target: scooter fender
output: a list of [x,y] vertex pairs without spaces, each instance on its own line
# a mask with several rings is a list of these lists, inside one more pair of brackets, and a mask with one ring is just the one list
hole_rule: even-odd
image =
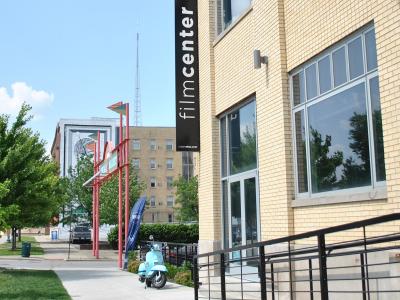
[[140,275],[144,275],[146,274],[146,270],[145,263],[141,263],[139,266],[138,270],[138,274]]
[[152,267],[151,270],[152,272],[156,272],[158,271],[166,273],[168,272],[166,267],[163,265],[156,265]]

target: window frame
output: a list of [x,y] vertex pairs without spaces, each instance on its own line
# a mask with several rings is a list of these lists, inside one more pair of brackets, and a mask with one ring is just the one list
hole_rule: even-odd
[[[132,161],[133,168],[136,170],[139,170],[140,168],[141,163],[140,162],[140,158],[133,158]],[[135,161],[139,162],[138,163],[136,168],[136,166]]]
[[[155,188],[157,187],[157,181],[156,177],[152,176],[151,178],[150,176],[150,188],[154,189]],[[154,186],[151,185],[154,183]]]
[[[157,143],[155,139],[150,139],[149,142],[149,147],[150,151],[156,151],[157,149]],[[154,150],[153,148],[154,145]]]
[[[157,162],[155,158],[150,158],[149,161],[149,166],[151,170],[156,170],[157,168]],[[154,167],[153,169],[152,164],[154,161]]]
[[[150,199],[150,207],[156,207],[156,197],[155,196],[151,196]],[[153,199],[154,201],[155,202],[152,201]]]
[[[167,207],[172,208],[174,207],[175,201],[174,197],[171,195],[167,195],[167,200],[166,198],[167,206]],[[169,201],[169,199],[172,199],[172,201]],[[171,203],[171,205],[168,204]]]
[[[173,160],[173,158],[167,158],[166,161],[166,169],[169,170],[173,170],[174,165]],[[171,165],[170,168],[168,162],[171,161]]]
[[[132,142],[132,150],[136,151],[140,151],[141,149],[141,143],[140,139],[133,139]],[[135,147],[135,145],[137,146],[139,147]]]
[[[174,143],[172,139],[166,139],[165,141],[165,145],[166,151],[169,151],[170,152],[174,150]],[[169,145],[172,148],[170,149],[169,150]]]
[[[249,6],[242,10],[242,11],[238,16],[237,18],[233,20],[232,17],[229,24],[225,24],[224,17],[224,3],[223,5],[224,0],[217,0],[214,5],[215,9],[215,36],[218,40],[221,38],[228,32],[248,14],[248,12],[252,10],[254,4],[254,0],[250,0],[250,2]],[[220,2],[220,13],[218,8],[219,4]],[[229,0],[232,1],[234,0]]]
[[[365,34],[375,29],[374,26],[370,25],[355,32],[346,38],[295,69],[289,75],[289,83],[291,110],[291,122],[292,136],[293,162],[295,190],[295,200],[317,199],[326,197],[342,195],[367,194],[373,191],[384,191],[386,187],[386,181],[377,181],[376,175],[374,141],[375,139],[373,132],[372,116],[371,114],[372,106],[370,94],[370,80],[375,77],[379,77],[378,67],[368,71],[367,64]],[[365,105],[367,116],[370,168],[371,184],[367,186],[350,188],[316,193],[312,193],[311,171],[310,148],[309,123],[308,110],[311,106],[315,105],[355,86],[364,82],[365,96]],[[311,99],[305,98],[305,102],[294,105],[293,90],[293,77],[301,72],[314,63],[317,65],[317,75],[316,79],[317,83],[317,96]],[[298,177],[297,148],[295,114],[303,110],[304,118],[306,153],[307,185],[307,192],[299,193]],[[363,55],[363,63],[364,73],[350,80],[348,48],[347,44],[355,40],[361,36]],[[344,46],[345,48],[346,82],[334,87],[333,61],[332,53]],[[320,92],[319,71],[319,62],[329,55],[330,65],[331,89],[322,93]],[[304,94],[307,95],[306,84],[307,79],[304,73]]]

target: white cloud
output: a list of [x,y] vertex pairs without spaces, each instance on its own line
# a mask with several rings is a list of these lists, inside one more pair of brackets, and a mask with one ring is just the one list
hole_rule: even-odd
[[6,87],[0,87],[0,114],[8,114],[12,116],[17,115],[21,107],[24,102],[32,106],[31,114],[33,114],[35,120],[40,120],[42,116],[41,116],[40,112],[45,108],[50,106],[54,100],[54,95],[45,91],[41,90],[36,90],[29,86],[24,82],[16,82],[11,85],[12,94],[9,94]]

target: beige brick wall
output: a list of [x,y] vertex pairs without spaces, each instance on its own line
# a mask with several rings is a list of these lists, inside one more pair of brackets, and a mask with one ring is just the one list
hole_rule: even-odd
[[[396,0],[374,1],[298,1],[278,0],[274,1],[254,0],[252,7],[241,19],[218,39],[214,39],[214,1],[199,1],[201,126],[200,181],[200,240],[219,240],[221,227],[220,212],[219,143],[218,116],[251,95],[256,94],[257,114],[259,178],[261,229],[263,240],[400,211],[400,119],[398,115],[400,105],[400,2]],[[384,136],[388,199],[292,208],[294,197],[294,184],[291,121],[288,72],[361,27],[373,21],[375,25]],[[268,55],[269,64],[258,70],[253,69],[253,49],[259,49],[263,55]],[[389,232],[395,229],[392,225],[378,229]]]
[[[399,82],[400,74],[400,42],[400,2],[395,0],[379,1],[330,1],[328,6],[326,1],[285,1],[285,15],[288,70],[291,70],[368,23],[374,22],[376,37],[381,101],[385,150],[385,157],[388,197],[388,200],[349,203],[297,208],[294,209],[294,223],[295,233],[297,233],[358,220],[399,211],[400,195],[400,182],[399,178],[400,170],[400,144],[400,120],[397,116],[400,105],[400,86]],[[386,227],[389,232],[393,227]]]
[[[214,59],[214,53],[212,45],[213,41],[214,23],[214,1],[199,1],[199,64],[201,72],[200,79],[200,93],[201,97],[200,106],[200,119],[201,149],[199,167],[199,213],[200,249],[202,246],[202,241],[217,241],[221,239],[221,225],[219,161],[219,123],[215,116]],[[211,246],[204,246],[205,249],[212,250],[215,245],[211,242]]]

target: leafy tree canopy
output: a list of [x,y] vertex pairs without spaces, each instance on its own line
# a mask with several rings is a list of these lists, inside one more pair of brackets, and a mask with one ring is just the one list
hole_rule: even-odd
[[183,222],[198,221],[198,213],[199,215],[198,206],[198,180],[197,175],[187,180],[183,176],[174,182],[174,186],[178,187],[177,188],[176,197],[176,203],[179,204],[177,209],[178,215],[178,219]]

